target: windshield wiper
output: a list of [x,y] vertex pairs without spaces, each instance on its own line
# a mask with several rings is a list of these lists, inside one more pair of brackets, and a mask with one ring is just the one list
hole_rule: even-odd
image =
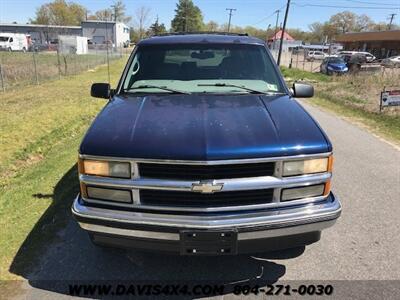
[[256,90],[242,86],[233,84],[221,83],[215,83],[211,84],[199,84],[196,86],[213,87],[230,87],[239,88],[247,91],[252,94],[265,94],[266,92]]
[[183,91],[170,88],[166,87],[166,86],[148,85],[141,85],[127,89],[124,89],[125,92],[132,90],[142,89],[153,88],[154,88],[171,92],[171,93],[180,94],[192,94],[189,92]]

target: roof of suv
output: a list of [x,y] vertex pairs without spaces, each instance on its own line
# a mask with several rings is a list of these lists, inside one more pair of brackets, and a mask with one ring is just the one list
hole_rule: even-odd
[[266,43],[260,39],[242,34],[222,33],[193,33],[189,34],[181,33],[183,34],[176,33],[178,34],[170,34],[155,36],[145,39],[139,42],[139,45],[166,44],[179,44],[202,43],[224,43],[228,44],[232,43],[247,44],[257,44],[262,45]]

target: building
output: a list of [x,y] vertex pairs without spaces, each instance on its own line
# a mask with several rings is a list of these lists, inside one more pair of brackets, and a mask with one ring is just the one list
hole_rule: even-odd
[[79,26],[64,26],[48,25],[26,24],[4,24],[0,23],[0,33],[19,33],[27,35],[30,35],[32,41],[36,43],[43,44],[58,43],[58,35],[75,35],[82,36],[82,28]]
[[304,52],[313,51],[320,51],[324,52],[328,54],[334,54],[342,50],[343,50],[343,46],[339,44],[334,44],[304,44],[295,49],[298,50],[303,50]]
[[392,31],[368,32],[350,33],[344,34],[336,38],[336,42],[341,43],[344,47],[345,50],[354,51],[367,51],[371,53],[378,58],[383,58],[391,56],[400,55],[400,30],[390,30]]
[[81,22],[82,30],[82,36],[87,37],[89,41],[93,44],[100,44],[111,43],[118,47],[126,46],[129,44],[130,36],[130,31],[129,27],[122,23],[119,22],[107,21],[89,20]]
[[26,24],[4,24],[0,23],[0,33],[20,33],[30,35],[33,42],[39,44],[58,44],[58,35],[69,36],[80,36],[87,37],[89,41],[95,44],[111,44],[117,47],[121,47],[125,45],[129,44],[129,39],[130,31],[129,27],[122,23],[109,21],[99,21],[83,21],[80,26],[64,26],[48,25]]
[[295,40],[292,36],[285,31],[284,33],[282,32],[284,31],[280,30],[277,32],[272,36],[267,39],[267,43],[268,45],[271,50],[278,50],[279,48],[280,43],[281,39],[283,33],[283,39],[282,50],[283,52],[290,51],[293,49],[302,45],[302,41]]

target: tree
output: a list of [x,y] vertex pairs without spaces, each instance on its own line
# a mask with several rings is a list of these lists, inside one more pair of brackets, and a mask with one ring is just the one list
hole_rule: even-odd
[[130,16],[126,16],[125,14],[126,8],[124,3],[120,0],[118,0],[112,4],[110,10],[111,8],[113,19],[113,21],[119,22],[128,23],[130,22],[132,18]]
[[370,17],[364,14],[362,15],[357,16],[356,21],[356,22],[354,29],[353,27],[354,31],[358,32],[370,30],[373,26],[374,23]]
[[167,32],[164,24],[163,23],[159,23],[158,16],[156,20],[152,25],[151,23],[148,33],[148,35],[158,35]]
[[53,2],[47,3],[40,6],[36,11],[36,15],[34,19],[30,19],[31,24],[57,25],[80,25],[81,21],[85,20],[87,10],[82,6],[76,3],[72,2],[68,3],[64,0],[54,0]]
[[310,32],[308,36],[304,40],[304,41],[313,42],[319,42],[317,43],[325,42],[326,38],[329,42],[330,41],[336,37],[340,32],[340,30],[337,26],[336,24],[333,24],[329,22],[323,22],[325,23],[317,22],[316,22],[309,25]]
[[349,11],[343,11],[345,12],[338,13],[330,17],[329,22],[333,27],[337,28],[338,32],[343,34],[348,32],[353,31],[356,26],[357,19],[357,15]]
[[179,32],[183,32],[198,31],[202,30],[203,26],[203,17],[201,11],[198,7],[193,4],[192,0],[179,0],[176,7],[175,12],[175,16],[171,23],[171,27],[172,31]]
[[135,13],[135,22],[138,33],[139,40],[143,38],[145,35],[146,31],[146,27],[148,23],[148,20],[150,12],[150,8],[143,6],[142,6],[138,8]]
[[[103,9],[95,12],[94,19],[104,21],[112,21],[113,19],[113,13],[112,9],[108,8],[109,9]],[[92,20],[92,17],[91,18]]]
[[210,21],[206,24],[205,25],[205,30],[208,31],[213,32],[218,30],[218,23],[217,23],[214,21]]

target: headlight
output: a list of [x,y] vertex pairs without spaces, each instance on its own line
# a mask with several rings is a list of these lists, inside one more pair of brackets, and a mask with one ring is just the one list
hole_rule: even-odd
[[113,201],[117,202],[130,203],[132,202],[132,196],[131,191],[127,190],[110,189],[108,188],[93,187],[89,186],[91,187],[87,187],[87,196],[92,199],[99,200]]
[[111,161],[93,160],[83,159],[85,160],[79,160],[79,169],[82,174],[100,176],[108,177],[125,178],[131,178],[131,168],[129,162],[115,162]]
[[324,184],[321,184],[317,185],[307,186],[305,187],[282,189],[281,201],[295,200],[298,199],[314,197],[321,196],[324,194],[325,186]]
[[310,174],[326,172],[331,171],[332,165],[332,156],[329,157],[313,159],[293,161],[284,162],[283,167],[283,176],[293,176],[297,175]]

